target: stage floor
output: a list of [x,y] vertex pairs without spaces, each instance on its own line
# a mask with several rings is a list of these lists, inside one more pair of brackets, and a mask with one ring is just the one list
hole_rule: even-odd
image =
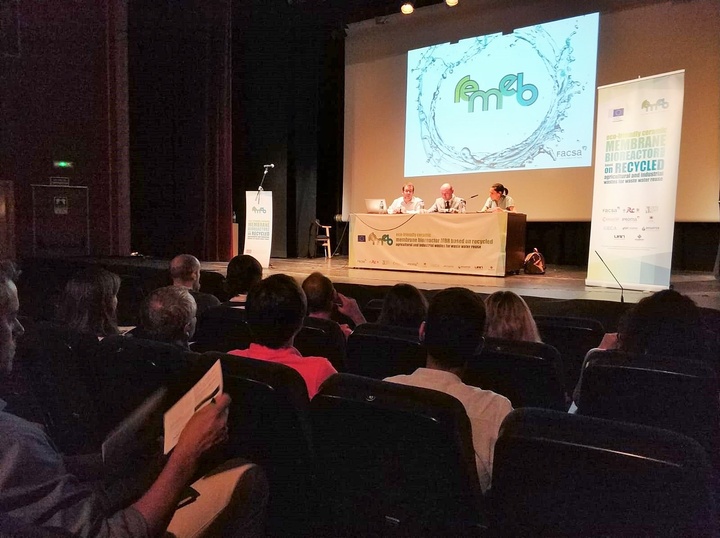
[[[453,286],[462,286],[481,293],[492,293],[499,290],[510,290],[524,296],[560,299],[583,299],[620,302],[620,290],[585,286],[586,267],[548,266],[546,275],[530,275],[524,274],[502,277],[495,277],[387,270],[355,269],[348,267],[348,256],[336,256],[331,259],[319,258],[311,259],[305,258],[291,259],[273,258],[270,263],[271,267],[263,274],[285,273],[301,281],[312,272],[319,271],[335,282],[375,286],[409,283],[421,289],[430,290],[441,289]],[[700,306],[720,310],[720,281],[716,280],[711,272],[672,272],[671,286],[679,292],[689,296]],[[624,300],[629,303],[634,303],[652,293],[624,290]],[[202,268],[225,274],[227,262],[202,262]]]

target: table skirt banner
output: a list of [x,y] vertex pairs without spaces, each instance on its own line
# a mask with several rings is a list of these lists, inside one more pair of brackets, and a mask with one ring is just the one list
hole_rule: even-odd
[[506,272],[506,249],[508,233],[508,213],[487,213],[483,214],[444,214],[388,215],[354,214],[350,215],[350,267],[395,270],[402,270],[495,276],[504,276]]

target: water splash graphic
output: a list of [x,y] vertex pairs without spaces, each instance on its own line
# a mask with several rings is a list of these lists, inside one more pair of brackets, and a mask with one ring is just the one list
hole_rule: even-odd
[[[556,150],[564,132],[564,124],[575,97],[590,88],[594,95],[594,69],[591,80],[577,80],[573,75],[575,56],[574,40],[578,32],[577,18],[571,27],[566,26],[564,37],[552,36],[543,24],[518,30],[510,35],[495,34],[464,40],[455,45],[436,45],[423,49],[416,63],[409,67],[408,79],[415,87],[415,110],[427,168],[432,168],[438,173],[454,173],[492,171],[534,167],[533,162],[542,154],[553,161],[557,160]],[[460,145],[446,118],[448,106],[442,99],[452,95],[460,73],[478,71],[478,67],[492,62],[501,42],[504,49],[536,64],[535,72],[547,77],[542,86],[543,99],[537,101],[535,115],[522,111],[529,119],[524,131],[494,124],[499,118],[477,110],[469,114],[474,126],[496,130],[507,129],[502,137],[510,142],[493,148],[493,140],[480,140],[480,136],[466,136]],[[578,138],[572,141],[577,145],[590,145]],[[590,110],[590,127],[592,124],[592,104]],[[509,73],[513,73],[512,68],[507,67]]]

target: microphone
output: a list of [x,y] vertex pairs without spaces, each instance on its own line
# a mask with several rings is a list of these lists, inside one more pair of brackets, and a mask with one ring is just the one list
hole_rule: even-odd
[[266,164],[262,166],[267,169],[268,168],[273,168],[276,166],[273,164]]
[[601,261],[611,275],[618,285],[621,291],[621,296],[620,300],[621,304],[624,304],[624,289],[613,273],[603,259],[595,249],[595,253]]
[[479,194],[475,194],[469,197],[469,199],[471,199],[475,198],[479,196]]

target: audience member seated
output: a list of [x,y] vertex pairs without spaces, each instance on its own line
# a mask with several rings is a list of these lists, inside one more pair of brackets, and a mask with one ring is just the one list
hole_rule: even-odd
[[251,289],[248,295],[246,308],[247,320],[255,338],[247,350],[232,350],[230,354],[256,359],[279,363],[293,368],[301,374],[307,386],[308,395],[311,399],[317,392],[322,382],[337,371],[325,357],[303,357],[294,346],[294,339],[302,327],[307,308],[305,293],[293,278],[278,273],[263,280]]
[[194,334],[197,320],[196,313],[196,303],[189,290],[184,287],[172,286],[155,289],[146,299],[141,308],[138,327],[133,331],[133,336],[175,345],[189,351],[189,342]]
[[226,291],[230,296],[230,300],[222,304],[225,306],[244,310],[249,290],[256,284],[261,281],[263,272],[261,264],[253,257],[249,255],[239,255],[231,259],[228,265],[225,285]]
[[184,287],[188,289],[195,300],[197,307],[197,317],[200,318],[209,308],[220,305],[219,299],[212,294],[200,292],[200,286],[201,266],[199,260],[194,256],[187,254],[181,254],[172,259],[170,263],[170,274],[174,286]]
[[[261,470],[256,465],[232,461],[191,484],[196,496],[193,502],[178,504],[199,467],[200,460],[204,453],[227,439],[227,416],[230,397],[221,393],[213,405],[207,405],[195,414],[187,424],[165,465],[148,489],[129,500],[125,498],[122,502],[97,483],[83,483],[69,472],[61,455],[40,427],[2,410],[6,404],[0,402],[0,512],[18,524],[62,529],[76,536],[91,537],[124,536],[160,536],[166,529],[175,536],[263,536],[263,513],[267,500],[267,484]],[[17,338],[23,334],[23,328],[17,318],[19,304],[14,280],[16,276],[13,265],[4,261],[0,266],[0,376],[8,375],[12,370]]]
[[484,336],[509,340],[537,342],[542,342],[536,323],[528,306],[522,297],[510,291],[498,291],[487,297],[485,301],[487,316]]
[[440,292],[432,298],[429,304],[427,319],[420,327],[420,339],[424,340],[427,351],[426,367],[417,369],[413,374],[388,377],[387,381],[437,390],[452,395],[463,404],[470,420],[479,481],[484,494],[490,489],[494,447],[502,421],[512,410],[510,400],[493,392],[466,385],[461,380],[466,365],[482,342],[482,335],[485,323],[485,309],[481,300],[469,290],[462,288],[450,288]]
[[409,284],[396,284],[386,294],[382,305],[382,309],[376,323],[386,325],[399,326],[414,329],[419,329],[427,314],[428,306],[427,298],[415,287]]
[[[692,299],[673,290],[663,290],[642,299],[621,318],[617,333],[606,333],[598,349],[616,349],[630,354],[676,357],[706,362],[717,370],[717,352],[709,349],[707,336],[702,323],[701,312]],[[574,402],[578,403],[582,379],[582,373],[573,395]],[[573,405],[571,413],[576,409]]]
[[303,281],[302,288],[307,298],[308,312],[308,317],[319,319],[332,320],[336,312],[341,315],[347,317],[352,322],[353,326],[341,322],[340,326],[346,339],[356,326],[367,322],[355,300],[337,292],[329,278],[318,272],[314,272]]
[[262,280],[262,267],[256,259],[248,255],[241,255],[233,258],[228,265],[225,283],[225,290],[231,299],[206,311],[202,318],[199,318],[193,349],[199,351],[213,350],[218,351],[226,351],[239,348],[246,348],[249,344],[249,330],[245,324],[246,317],[245,308],[247,294],[250,288]]
[[117,317],[117,294],[119,290],[121,281],[119,276],[101,268],[92,267],[79,271],[67,282],[58,308],[57,317],[60,322],[69,328],[79,333],[92,334],[101,339],[106,336],[118,334]]

